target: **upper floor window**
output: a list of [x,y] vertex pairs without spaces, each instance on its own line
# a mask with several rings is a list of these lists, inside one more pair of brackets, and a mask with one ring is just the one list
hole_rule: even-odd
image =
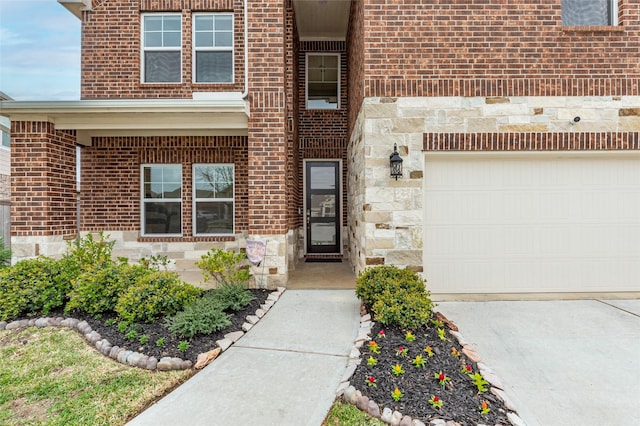
[[182,204],[182,169],[180,164],[151,164],[142,166],[142,221],[143,235],[152,235],[156,234],[169,235],[181,235],[182,222],[181,218]]
[[562,0],[562,26],[610,26],[617,25],[617,4],[618,0]]
[[306,105],[307,109],[339,109],[340,77],[340,54],[314,54],[308,53],[306,59]]
[[181,14],[147,14],[142,16],[142,46],[143,82],[150,83],[179,83],[181,79],[181,49],[182,43]]
[[194,224],[194,235],[205,235],[232,234],[234,230],[234,164],[194,164],[193,169],[193,197],[195,217]]
[[233,61],[233,14],[194,14],[193,44],[194,48],[194,62],[193,66],[194,82],[199,83],[233,83]]

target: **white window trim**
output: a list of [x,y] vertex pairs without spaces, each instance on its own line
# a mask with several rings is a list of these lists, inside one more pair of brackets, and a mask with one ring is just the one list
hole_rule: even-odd
[[[236,222],[235,220],[237,215],[235,201],[235,186],[236,182],[235,171],[235,165],[232,163],[194,163],[192,166],[192,230],[194,236],[202,237],[205,236],[226,236],[226,237],[235,235],[236,227]],[[196,198],[196,187],[195,168],[198,166],[231,166],[233,176],[232,193],[232,198]],[[196,206],[197,202],[231,202],[233,207],[233,216],[232,233],[198,233],[197,231],[196,214],[197,216]]]
[[[308,52],[305,56],[305,109],[310,110],[330,111],[335,110],[339,110],[341,107],[340,101],[341,95],[341,67],[342,69],[341,54],[339,53]],[[310,108],[309,105],[308,90],[309,86],[308,81],[308,71],[309,57],[312,56],[335,56],[338,58],[337,81],[337,108]]]
[[184,178],[182,165],[178,163],[146,163],[140,165],[140,197],[141,201],[140,206],[140,217],[141,221],[140,224],[141,236],[146,237],[156,237],[160,238],[167,237],[182,237],[182,232],[174,234],[162,233],[145,233],[145,202],[157,202],[158,200],[168,202],[180,202],[180,207],[181,224],[180,228],[182,231],[182,223],[184,216],[184,211],[182,197],[178,199],[174,198],[149,199],[145,198],[144,177],[144,168],[152,166],[179,166],[181,173],[181,195],[182,195],[184,186],[183,184]]
[[[182,23],[182,15],[179,13],[146,13],[141,14],[140,39],[140,75],[141,83],[147,85],[158,85],[177,84],[181,84],[183,79],[182,71],[183,59],[182,32],[183,32]],[[181,44],[179,48],[173,47],[158,47],[146,48],[144,44],[145,16],[176,16],[180,17],[180,22]],[[145,81],[145,53],[148,51],[175,51],[179,49],[180,55],[180,80],[175,82],[149,82]]]
[[[225,84],[227,85],[235,83],[235,30],[234,13],[194,13],[192,20],[192,82],[195,84]],[[195,39],[196,35],[195,24],[196,26],[196,16],[208,16],[206,15],[215,16],[230,16],[232,25],[231,31],[232,33],[232,46],[228,47],[197,47]],[[196,55],[198,51],[213,51],[224,52],[231,51],[232,55],[231,78],[231,82],[199,82],[195,80],[197,75],[196,70],[197,62]]]

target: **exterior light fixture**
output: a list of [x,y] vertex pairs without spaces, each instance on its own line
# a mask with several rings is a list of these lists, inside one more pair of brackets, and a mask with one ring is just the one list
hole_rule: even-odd
[[397,144],[394,144],[394,150],[390,157],[390,177],[396,180],[403,175],[403,170],[402,166],[403,160],[399,155],[397,148]]

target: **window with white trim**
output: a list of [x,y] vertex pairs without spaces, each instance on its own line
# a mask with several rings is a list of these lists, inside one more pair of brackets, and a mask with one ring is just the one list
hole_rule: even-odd
[[181,83],[181,51],[182,43],[181,14],[144,14],[142,18],[142,81],[148,83]]
[[322,54],[308,53],[306,57],[306,109],[339,109],[340,77],[340,54]]
[[233,14],[194,14],[193,33],[194,60],[193,67],[194,83],[232,83],[234,78],[233,49],[234,34],[233,25]]
[[148,164],[142,166],[142,235],[181,235],[182,221],[181,214],[182,208],[182,166],[177,164]]
[[234,164],[193,164],[193,187],[194,235],[210,235],[233,234],[234,230]]
[[562,8],[562,26],[613,26],[617,25],[618,4],[618,0],[562,0],[561,6]]

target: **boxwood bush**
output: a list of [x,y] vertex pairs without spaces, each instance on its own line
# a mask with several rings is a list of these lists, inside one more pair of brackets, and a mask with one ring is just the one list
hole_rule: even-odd
[[433,306],[430,295],[425,286],[425,280],[412,270],[400,269],[392,265],[370,267],[361,272],[356,280],[355,294],[372,310],[375,320],[386,325],[395,325],[409,329],[427,325],[432,314]]
[[47,257],[42,256],[35,258],[22,260],[10,267],[0,269],[0,320],[5,320],[27,314],[38,313],[47,314],[53,309],[64,306],[70,287],[69,279],[61,270],[63,263]]
[[194,302],[200,294],[201,290],[189,284],[182,282],[176,273],[167,271],[154,271],[137,279],[135,284],[125,290],[119,297],[115,307],[117,314],[123,319],[131,323],[136,322],[152,322],[160,317],[174,315],[188,305]]

